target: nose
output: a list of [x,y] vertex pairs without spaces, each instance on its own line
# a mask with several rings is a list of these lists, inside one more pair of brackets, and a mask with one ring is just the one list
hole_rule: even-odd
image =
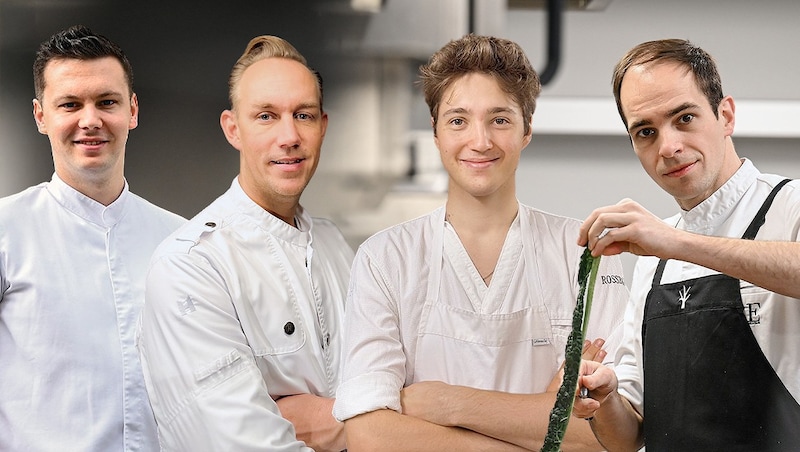
[[492,146],[491,136],[489,130],[482,124],[478,123],[473,125],[471,132],[470,146],[474,151],[483,152],[489,150]]
[[677,153],[682,152],[683,145],[681,132],[673,129],[666,129],[661,131],[660,135],[659,150],[659,155],[665,158],[672,158]]
[[83,129],[97,129],[101,128],[103,123],[99,111],[94,106],[90,105],[81,109],[81,111],[78,126]]
[[278,143],[281,147],[285,147],[289,148],[298,146],[300,143],[300,135],[294,117],[288,117],[281,120],[279,124],[278,137]]

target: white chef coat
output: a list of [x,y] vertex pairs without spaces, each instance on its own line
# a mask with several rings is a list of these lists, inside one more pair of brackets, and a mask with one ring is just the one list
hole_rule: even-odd
[[274,400],[283,396],[306,393],[333,398],[338,383],[345,298],[353,252],[333,222],[312,217],[301,208],[296,218],[298,229],[263,210],[245,194],[235,178],[230,189],[169,238],[155,251],[146,284],[146,297],[138,343],[146,381],[162,444],[168,450],[197,451],[282,451],[311,450],[296,439],[293,425],[282,417]]
[[[689,211],[684,211],[664,221],[681,229],[704,235],[741,238],[770,192],[785,177],[760,173],[750,160],[744,159],[742,166],[726,183],[707,199]],[[795,399],[800,401],[800,300],[772,293],[743,280],[740,283],[745,313],[761,349]],[[638,411],[643,414],[643,387],[644,383],[641,334],[644,307],[647,295],[651,288],[658,257],[640,257],[634,270],[631,292],[631,302],[626,312],[623,327],[623,343],[618,352],[615,369],[619,380],[619,392],[631,401]],[[800,181],[791,181],[779,191],[766,217],[766,221],[757,234],[756,240],[798,241],[800,237]],[[719,273],[687,262],[668,260],[660,283],[666,284]]]
[[[508,233],[490,283],[486,287],[454,230],[444,220],[444,208],[376,234],[360,246],[354,263],[346,319],[343,375],[334,407],[335,418],[345,420],[362,413],[384,408],[400,411],[400,389],[417,381],[433,380],[485,389],[522,393],[544,392],[562,362],[578,292],[577,270],[583,249],[574,244],[578,236],[579,221],[542,212],[520,204],[519,212]],[[628,295],[622,276],[622,265],[617,257],[602,259],[586,338],[606,337],[611,361],[619,340],[617,327],[621,321]]]
[[0,451],[158,451],[155,423],[148,403],[134,342],[134,331],[144,296],[144,277],[151,253],[162,239],[186,221],[182,218],[157,207],[129,192],[127,183],[118,199],[107,207],[81,194],[53,175],[52,180],[0,200]]

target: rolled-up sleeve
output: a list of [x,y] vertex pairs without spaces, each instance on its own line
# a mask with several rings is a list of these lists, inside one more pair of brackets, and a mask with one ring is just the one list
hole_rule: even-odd
[[138,346],[148,392],[157,423],[161,443],[165,450],[188,451],[312,451],[296,439],[293,425],[282,417],[255,362],[254,356],[240,325],[225,279],[208,259],[188,254],[166,254],[153,261],[146,281],[146,299],[139,325]]
[[364,413],[382,409],[400,410],[400,392],[405,383],[407,358],[400,336],[400,328],[397,303],[397,292],[388,284],[385,271],[368,254],[362,246],[356,255],[351,275],[345,317],[345,339],[343,357],[342,382],[338,388],[333,413],[335,418],[342,421]]

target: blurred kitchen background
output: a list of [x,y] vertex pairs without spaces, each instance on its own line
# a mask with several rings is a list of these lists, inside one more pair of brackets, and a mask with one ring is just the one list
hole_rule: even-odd
[[[33,89],[31,67],[37,45],[54,32],[74,24],[83,24],[119,43],[131,59],[141,108],[139,127],[130,133],[125,171],[132,191],[161,206],[190,218],[225,190],[238,172],[238,153],[226,143],[217,120],[227,106],[227,75],[248,41],[258,34],[276,34],[292,42],[322,74],[325,81],[324,106],[330,118],[320,165],[301,202],[316,215],[334,219],[353,246],[380,229],[427,212],[443,203],[447,181],[433,143],[427,107],[415,83],[419,65],[446,42],[470,32],[508,37],[520,43],[546,81],[534,118],[534,138],[522,157],[517,175],[520,201],[557,214],[583,218],[594,208],[632,196],[660,216],[672,215],[678,207],[641,170],[615,108],[610,83],[612,66],[627,49],[642,41],[668,37],[687,38],[709,51],[718,61],[726,93],[735,96],[737,110],[735,141],[739,155],[753,158],[761,170],[800,178],[800,65],[796,57],[800,51],[800,2],[791,0],[377,0],[208,1],[0,0],[0,197],[49,179],[53,170],[47,137],[38,134],[31,116]],[[634,258],[625,258],[628,278]]]

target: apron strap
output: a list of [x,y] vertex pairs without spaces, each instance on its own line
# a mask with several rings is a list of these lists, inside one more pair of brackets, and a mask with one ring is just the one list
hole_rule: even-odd
[[792,180],[787,178],[783,180],[775,186],[767,198],[742,237],[743,239],[754,240],[755,237],[760,228],[765,222],[766,214],[770,208],[772,203],[778,192],[786,184]]

